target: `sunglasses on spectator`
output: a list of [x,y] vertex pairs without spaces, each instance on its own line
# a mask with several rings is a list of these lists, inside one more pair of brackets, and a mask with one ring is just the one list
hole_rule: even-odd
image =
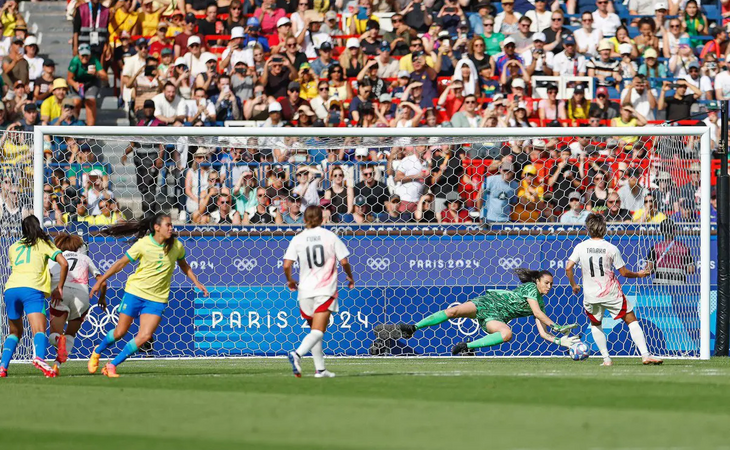
[[562,21],[563,19],[562,17],[558,17],[556,18],[552,18],[552,21]]
[[225,200],[220,200],[219,203],[222,204],[229,204],[229,201]]
[[652,200],[647,200],[643,203],[646,204],[652,204],[655,202]]
[[401,19],[392,19],[391,22],[394,23],[401,23],[404,21]]
[[373,175],[373,172],[363,172],[363,176],[368,177]]
[[468,104],[474,104],[477,102],[473,100],[468,100],[463,103]]
[[487,22],[483,23],[483,26],[492,26],[495,24],[492,22]]
[[587,18],[589,19],[582,19],[583,22],[593,22],[593,19],[591,18]]
[[571,202],[577,202],[580,200],[575,198],[574,198],[572,199],[568,200]]
[[266,194],[264,193],[262,194],[257,194],[257,197],[262,198],[266,197]]
[[619,200],[609,200],[605,203],[610,204],[619,204],[622,202]]
[[190,47],[199,47],[200,45],[201,44],[193,43],[187,46]]
[[324,86],[325,87],[321,87],[320,86],[319,91],[328,91],[329,89],[328,87]]
[[333,174],[332,177],[335,178],[341,178],[344,176],[341,174]]

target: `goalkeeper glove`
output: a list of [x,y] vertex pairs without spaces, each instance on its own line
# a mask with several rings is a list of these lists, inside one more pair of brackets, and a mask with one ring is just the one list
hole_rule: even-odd
[[578,327],[578,324],[576,323],[571,324],[563,326],[553,323],[555,324],[551,325],[551,330],[556,333],[560,333],[565,335],[569,334],[572,330]]
[[562,337],[557,337],[554,339],[554,343],[564,347],[569,348],[573,345],[579,342],[580,342],[580,338],[576,336],[564,336]]

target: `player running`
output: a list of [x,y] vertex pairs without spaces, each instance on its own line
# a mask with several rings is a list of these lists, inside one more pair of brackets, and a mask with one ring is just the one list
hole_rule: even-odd
[[[55,246],[63,252],[63,256],[69,262],[68,275],[63,290],[63,297],[61,301],[52,303],[50,309],[51,316],[49,342],[57,348],[57,356],[53,369],[58,376],[60,372],[60,365],[66,362],[73,349],[75,337],[83,322],[90,308],[89,287],[89,278],[101,279],[101,274],[88,256],[79,252],[84,243],[78,235],[59,233],[55,239]],[[51,283],[53,290],[59,285],[61,269],[60,265],[54,262],[50,262]],[[106,282],[101,288],[98,304],[102,309],[106,311]]]
[[565,268],[566,275],[575,294],[580,293],[580,286],[575,282],[574,266],[580,262],[583,278],[584,300],[584,309],[591,323],[591,333],[603,358],[602,366],[609,366],[613,364],[608,352],[606,335],[602,327],[603,312],[607,310],[614,319],[623,319],[628,326],[631,337],[640,353],[644,364],[662,364],[662,360],[651,355],[648,350],[644,334],[631,305],[627,301],[614,270],[618,270],[624,278],[643,278],[650,275],[650,270],[646,269],[639,272],[633,272],[627,269],[618,248],[604,239],[607,231],[605,218],[599,214],[589,214],[585,224],[590,238],[578,244],[574,249]]
[[[0,361],[0,377],[7,377],[7,370],[23,332],[22,314],[25,312],[33,334],[34,350],[33,365],[48,377],[55,377],[56,373],[45,361],[48,339],[46,333],[46,311],[45,298],[50,295],[55,302],[60,301],[63,296],[63,286],[67,276],[68,264],[61,252],[54,244],[48,234],[44,232],[38,219],[31,215],[23,219],[21,224],[22,238],[7,250],[12,272],[5,286],[4,298],[10,333],[5,340]],[[59,285],[51,292],[51,280],[47,265],[49,260],[57,261],[59,268]]]
[[[459,305],[435,313],[414,324],[398,324],[397,327],[405,339],[409,338],[418,330],[445,322],[450,319],[461,318],[477,319],[481,328],[490,334],[474,341],[457,343],[451,351],[455,355],[478,348],[494,346],[512,340],[512,331],[507,322],[517,318],[534,316],[540,336],[550,342],[568,348],[579,341],[578,336],[567,336],[577,324],[562,326],[556,324],[545,314],[543,296],[549,293],[553,285],[553,275],[548,271],[540,271],[521,268],[514,271],[522,284],[514,290],[488,290],[483,295]],[[565,336],[557,337],[547,332],[546,327]]]
[[[322,207],[317,206],[308,206],[304,213],[305,230],[295,236],[285,252],[283,266],[288,288],[292,291],[298,291],[298,300],[302,317],[309,323],[311,330],[296,350],[288,353],[295,377],[301,377],[301,358],[311,351],[316,371],[315,378],[335,377],[335,374],[325,369],[322,342],[331,314],[338,312],[337,293],[337,260],[347,275],[349,289],[354,288],[354,278],[347,258],[350,253],[341,240],[332,232],[320,227],[323,221]],[[292,269],[295,261],[299,262],[299,283],[292,278]]]
[[90,292],[90,298],[94,297],[109,278],[120,271],[131,262],[140,262],[136,272],[128,277],[124,295],[119,310],[119,319],[116,328],[108,333],[92,354],[88,362],[89,373],[95,373],[98,368],[100,356],[105,349],[124,337],[135,318],[139,317],[139,330],[136,336],[127,342],[123,349],[114,359],[103,368],[102,373],[111,378],[118,377],[116,367],[137,351],[141,345],[150,340],[159,325],[164,311],[168,303],[172,276],[176,262],[184,274],[202,291],[204,296],[208,296],[208,291],[198,280],[192,269],[185,259],[185,249],[174,233],[170,215],[159,213],[141,220],[121,223],[105,229],[102,233],[113,237],[136,236],[136,241],[121,259],[117,260],[97,282]]

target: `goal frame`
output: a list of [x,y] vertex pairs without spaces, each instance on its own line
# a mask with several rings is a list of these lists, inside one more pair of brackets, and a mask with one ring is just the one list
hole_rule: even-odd
[[[280,128],[218,127],[160,127],[70,126],[66,127],[52,126],[35,126],[34,131],[34,152],[33,156],[34,182],[33,210],[36,216],[43,218],[44,153],[44,137],[54,135],[96,137],[102,136],[191,137],[324,137],[352,138],[357,137],[419,137],[452,138],[457,136],[461,139],[476,138],[516,139],[531,137],[607,137],[627,135],[643,137],[660,136],[694,136],[700,138],[701,194],[700,225],[700,261],[703,267],[710,268],[711,250],[710,199],[711,195],[711,145],[710,128],[702,126],[674,127],[607,127],[603,128],[582,127],[574,128],[570,127],[552,128],[539,127],[529,128]],[[711,271],[700,268],[700,360],[710,359],[710,317]]]

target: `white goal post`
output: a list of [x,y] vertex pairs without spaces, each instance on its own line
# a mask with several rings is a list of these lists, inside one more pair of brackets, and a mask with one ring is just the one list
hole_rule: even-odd
[[[695,248],[698,272],[684,286],[655,287],[649,279],[630,286],[640,320],[654,320],[656,336],[668,350],[662,356],[710,359],[711,280],[712,237],[710,213],[712,153],[710,131],[707,127],[575,128],[247,128],[183,127],[71,127],[35,126],[33,144],[33,212],[41,218],[44,213],[43,191],[47,173],[44,143],[60,137],[83,139],[100,152],[109,146],[123,147],[132,142],[173,145],[181,138],[193,139],[209,148],[250,147],[253,139],[276,139],[307,147],[313,138],[323,148],[447,146],[470,148],[493,141],[528,142],[539,139],[605,139],[630,135],[655,145],[691,145],[701,168],[698,222],[686,228],[687,247]],[[371,291],[346,294],[342,288],[342,313],[335,322],[331,347],[324,352],[337,355],[406,354],[429,356],[445,355],[456,340],[479,334],[478,326],[462,322],[448,324],[445,331],[424,332],[422,339],[405,342],[394,338],[379,353],[372,341],[379,341],[377,324],[416,320],[455,301],[463,301],[488,289],[515,286],[515,277],[508,273],[519,258],[508,258],[524,244],[526,253],[548,253],[565,256],[566,246],[584,234],[580,227],[505,223],[461,229],[390,226],[364,228],[343,224],[342,236],[352,236],[345,242],[356,249],[356,280]],[[284,285],[277,262],[283,243],[271,244],[270,248],[247,244],[267,231],[267,227],[227,227],[221,240],[226,250],[219,250],[211,239],[194,240],[198,236],[222,236],[211,227],[192,229],[185,235],[188,257],[196,261],[204,283],[209,279],[217,296],[228,300],[208,303],[194,296],[186,303],[192,310],[184,312],[189,328],[169,328],[175,336],[156,336],[160,357],[279,355],[297,342],[303,331],[295,303],[282,303],[277,285]],[[649,224],[623,229],[633,264],[645,263],[646,250],[658,239],[658,228]],[[505,344],[503,351],[482,353],[488,356],[551,356],[564,354],[531,338],[526,342],[518,340]],[[520,256],[519,263],[562,273],[562,264],[542,255],[543,259]],[[587,323],[576,306],[556,312],[562,320],[578,320]],[[124,243],[103,247],[104,255],[89,254],[93,258],[117,258]],[[93,325],[98,328],[90,339],[99,337],[104,324],[111,328],[115,318],[98,316]],[[493,247],[471,245],[485,235],[499,246],[492,255]],[[619,350],[626,356],[634,354],[626,334],[617,333],[627,341]],[[285,242],[294,232],[277,229],[269,231]],[[520,322],[521,333],[534,335],[533,325]],[[224,239],[243,239],[246,243],[229,248]],[[539,261],[550,261],[551,267],[533,266]],[[162,322],[175,321],[178,314],[174,312]],[[573,295],[569,301],[579,306],[582,300]],[[383,240],[369,239],[367,235],[383,235]],[[209,253],[209,257],[197,259],[196,253]],[[566,302],[570,294],[555,294]],[[257,299],[248,303],[240,299],[247,296]],[[528,354],[521,351],[519,345],[531,348]],[[236,285],[239,274],[246,286]],[[275,305],[269,309],[261,305],[269,301]],[[652,330],[647,332],[647,340],[653,340]],[[678,165],[688,156],[677,156]],[[77,344],[80,352],[89,344]],[[688,329],[689,337],[679,335]],[[552,240],[558,235],[571,237]]]

